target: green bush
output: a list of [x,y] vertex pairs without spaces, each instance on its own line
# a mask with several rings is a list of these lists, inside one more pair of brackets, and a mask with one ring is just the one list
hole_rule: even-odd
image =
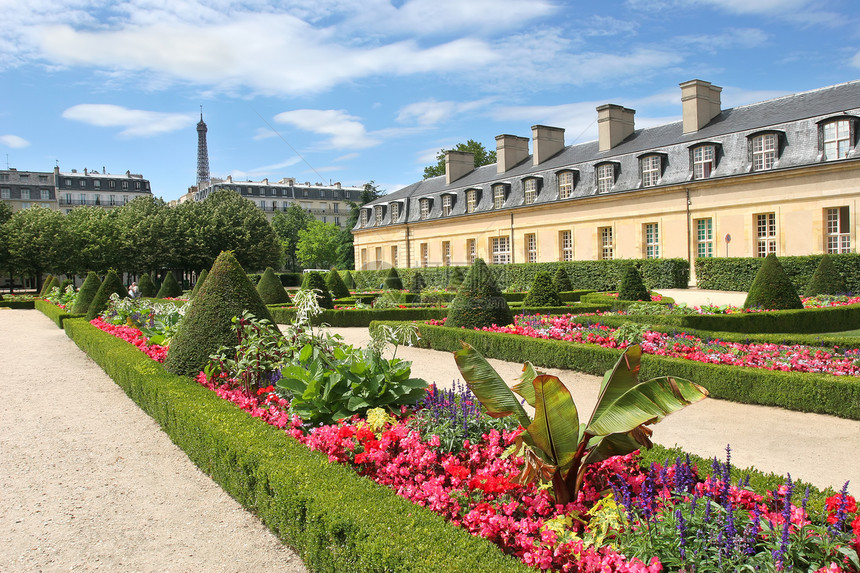
[[392,290],[403,290],[403,285],[400,276],[396,268],[392,267],[385,272],[384,277],[383,284],[385,289]]
[[333,309],[334,305],[331,294],[329,291],[324,278],[320,272],[314,271],[306,273],[301,288],[303,290],[314,289],[318,290],[317,299],[320,307],[326,309]]
[[834,265],[830,255],[823,255],[817,268],[805,290],[806,296],[815,296],[825,294],[833,295],[847,292],[846,285],[844,279]]
[[104,280],[99,287],[90,303],[86,316],[87,320],[92,320],[99,316],[107,307],[111,295],[115,293],[121,298],[127,297],[128,292],[116,272],[112,269],[108,271]]
[[534,280],[528,293],[523,302],[523,306],[534,307],[559,307],[564,305],[555,286],[552,275],[549,272],[543,271],[536,274]]
[[618,299],[628,301],[652,301],[650,294],[643,282],[642,277],[637,269],[634,265],[629,265],[625,270],[618,287]]
[[35,300],[0,300],[0,307],[14,309],[35,309]]
[[416,272],[413,276],[410,283],[410,287],[409,291],[413,294],[420,294],[427,286],[426,282],[421,272]]
[[155,298],[158,292],[158,291],[150,275],[146,273],[141,275],[138,286],[141,299],[142,298]]
[[448,325],[454,327],[479,328],[485,326],[510,324],[513,319],[511,311],[506,301],[499,290],[483,259],[479,258],[475,261],[460,288],[457,295],[450,305],[447,320]]
[[268,267],[265,271],[256,287],[257,292],[259,293],[260,297],[266,305],[277,304],[284,304],[290,302],[290,298],[275,273],[272,267]]
[[560,293],[567,291],[572,291],[573,289],[571,282],[566,270],[563,266],[559,266],[554,277],[554,284],[556,291]]
[[401,573],[422,573],[426,572],[527,573],[533,570],[505,554],[489,542],[448,523],[439,516],[400,497],[393,492],[358,475],[354,470],[328,461],[326,454],[309,450],[282,431],[256,419],[189,378],[172,375],[129,344],[78,319],[65,322],[67,335],[83,350],[149,415],[198,467],[272,530],[284,542],[298,551],[309,570],[351,573],[394,571]]
[[775,254],[771,253],[766,257],[753,282],[744,303],[744,308],[756,308],[782,310],[804,308],[795,288],[786,274]]
[[232,319],[248,311],[258,318],[272,321],[271,315],[244,271],[231,252],[225,251],[219,255],[172,340],[164,367],[173,373],[194,376],[208,363],[209,356],[216,353],[221,346],[234,346],[235,342]]
[[[756,274],[763,262],[764,258],[697,258],[696,263],[697,286],[703,289],[741,291],[748,291]],[[823,255],[810,255],[806,256],[784,256],[778,259],[798,292],[803,292],[818,266]],[[860,293],[860,254],[851,253],[828,255],[836,268],[845,279],[847,292]]]
[[52,274],[48,274],[45,278],[38,296],[43,297],[49,293],[52,287],[51,283],[54,282],[55,278]]
[[87,276],[80,289],[74,305],[72,308],[72,313],[77,314],[87,314],[89,307],[101,285],[101,281],[95,272],[90,271]]
[[50,302],[42,300],[35,300],[32,307],[46,315],[49,318],[56,323],[59,328],[63,328],[64,320],[71,318],[79,318],[81,315],[71,313]]
[[183,291],[172,271],[167,271],[160,288],[157,293],[156,298],[164,299],[169,298],[175,298],[181,296]]
[[[367,327],[374,321],[384,320],[389,321],[415,321],[440,320],[447,316],[448,310],[444,308],[386,308],[384,309],[328,309],[312,319],[312,324],[327,324],[333,327]],[[268,308],[277,324],[289,324],[295,320],[295,309],[290,307],[277,307],[273,306]]]
[[343,276],[343,281],[346,286],[351,290],[356,288],[356,283],[351,272],[349,270],[345,270]]
[[326,276],[326,284],[333,298],[337,299],[349,297],[351,293],[341,277],[339,272],[335,269],[331,269]]
[[74,281],[71,279],[67,278],[60,282],[59,287],[61,293],[65,292],[65,291],[68,286],[73,286],[74,288]]
[[459,289],[465,277],[465,273],[462,267],[454,267],[450,274],[446,287],[445,285],[446,290],[451,290],[455,291]]
[[202,286],[208,275],[208,270],[204,268],[198,276],[189,298],[190,299],[194,299]]

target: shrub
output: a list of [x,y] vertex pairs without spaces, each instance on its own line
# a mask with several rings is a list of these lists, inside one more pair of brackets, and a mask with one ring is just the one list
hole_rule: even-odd
[[650,293],[643,283],[642,277],[637,268],[632,264],[627,266],[618,287],[618,299],[629,301],[651,301]]
[[194,288],[193,288],[189,298],[192,299],[196,296],[202,285],[206,279],[208,275],[208,270],[204,268],[200,274],[199,274],[196,282]]
[[165,363],[165,368],[174,373],[184,375],[195,375],[207,364],[210,355],[215,354],[221,346],[235,345],[232,318],[241,316],[246,311],[253,313],[256,317],[272,321],[272,316],[239,263],[231,252],[225,251],[219,255],[174,336]]
[[511,324],[513,318],[510,308],[498,288],[495,281],[483,259],[477,259],[470,269],[449,309],[447,325],[453,327],[478,328],[494,324],[501,325]]
[[301,288],[303,290],[315,289],[319,291],[317,294],[317,299],[320,307],[326,309],[333,309],[334,305],[332,297],[327,287],[325,279],[320,272],[314,271],[306,273]]
[[342,298],[349,297],[351,293],[336,269],[331,269],[326,277],[326,284],[333,298]]
[[548,272],[542,271],[536,275],[529,291],[523,302],[523,306],[530,307],[558,307],[563,306],[559,293],[554,284],[552,275]]
[[71,279],[67,278],[60,282],[59,287],[61,293],[65,292],[67,287],[70,286],[74,287],[74,281]]
[[[698,287],[704,289],[740,291],[748,291],[756,274],[763,262],[763,258],[714,258],[696,258],[696,274]],[[823,255],[809,255],[805,256],[784,256],[779,258],[781,265],[799,293],[804,291],[818,266]],[[845,280],[847,292],[860,292],[860,254],[853,253],[827,255]]]
[[171,271],[167,271],[161,286],[155,298],[174,298],[179,297],[182,293],[182,288],[177,281],[173,272]]
[[267,267],[256,287],[258,293],[265,304],[282,304],[290,302],[290,298],[276,275],[272,267]]
[[53,275],[49,274],[45,279],[42,286],[41,290],[39,292],[39,297],[43,297],[50,292],[50,288],[52,288],[51,284],[55,279]]
[[781,265],[775,254],[771,253],[766,257],[751,286],[744,304],[744,308],[757,308],[782,310],[803,308],[802,303],[794,286]]
[[426,288],[426,284],[425,280],[423,276],[420,272],[416,272],[414,275],[410,284],[410,292],[414,294],[420,294],[423,289]]
[[86,316],[87,320],[92,320],[99,316],[107,307],[111,295],[115,293],[121,298],[127,297],[128,292],[116,272],[111,268],[90,303]]
[[143,298],[154,298],[158,291],[150,275],[144,272],[141,276],[138,284],[140,296]]
[[403,290],[403,285],[401,279],[395,267],[389,268],[384,276],[384,288],[391,290]]
[[845,281],[834,265],[830,255],[824,254],[805,291],[806,296],[815,296],[823,294],[835,294],[847,292]]
[[101,285],[101,281],[95,272],[90,271],[87,276],[80,289],[74,305],[72,308],[72,314],[85,314],[88,312],[90,305],[99,289]]
[[570,279],[567,272],[563,266],[559,266],[554,277],[554,282],[555,290],[559,293],[563,292],[572,291],[573,289]]
[[461,267],[455,267],[454,266],[445,289],[452,290],[456,291],[461,286],[464,279],[465,273]]
[[344,272],[343,279],[344,284],[350,289],[356,289],[356,284],[351,272],[348,270]]

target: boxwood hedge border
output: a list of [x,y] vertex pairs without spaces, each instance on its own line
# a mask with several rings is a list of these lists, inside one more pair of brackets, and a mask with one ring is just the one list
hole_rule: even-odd
[[35,300],[20,301],[12,300],[0,300],[0,307],[3,307],[13,309],[35,309]]
[[533,570],[499,551],[496,546],[448,523],[439,516],[399,497],[386,488],[358,475],[351,469],[328,461],[326,455],[311,450],[275,428],[251,416],[189,378],[172,375],[129,344],[90,325],[85,319],[64,320],[65,331],[146,413],[153,417],[176,445],[183,449],[192,461],[248,510],[256,514],[279,538],[295,549],[310,570],[330,572],[462,572],[527,572]]
[[70,318],[78,318],[84,315],[70,313],[56,305],[50,302],[43,300],[34,300],[34,308],[47,316],[56,323],[59,328],[63,328],[64,321]]

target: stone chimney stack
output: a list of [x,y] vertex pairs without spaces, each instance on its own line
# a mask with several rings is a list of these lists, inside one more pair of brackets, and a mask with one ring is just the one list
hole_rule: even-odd
[[630,136],[634,131],[634,118],[635,110],[629,109],[619,105],[611,104],[606,104],[596,108],[598,115],[599,141],[599,151],[605,151],[610,150]]
[[445,152],[445,162],[446,184],[449,185],[453,182],[461,178],[474,170],[474,154],[469,152],[465,152],[450,150]]
[[553,156],[559,153],[564,147],[564,129],[562,128],[539,125],[532,126],[533,148],[533,164],[538,165]]
[[721,113],[721,87],[715,86],[709,82],[695,79],[680,84],[682,92],[683,128],[683,134],[695,132],[704,127],[715,117]]
[[505,172],[517,165],[526,159],[529,155],[528,148],[529,139],[525,137],[521,137],[507,134],[496,136],[497,173],[500,174]]

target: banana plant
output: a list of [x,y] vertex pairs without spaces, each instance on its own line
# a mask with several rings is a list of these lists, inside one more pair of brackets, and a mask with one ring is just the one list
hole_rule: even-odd
[[[666,376],[642,382],[638,381],[641,352],[639,344],[628,347],[611,370],[607,371],[603,379],[595,408],[586,422],[580,422],[579,414],[570,393],[557,377],[538,373],[529,361],[524,366],[519,382],[511,389],[478,351],[463,341],[463,349],[454,353],[456,363],[467,384],[491,417],[515,416],[524,430],[517,439],[516,450],[522,449],[525,465],[519,479],[521,483],[528,483],[537,479],[551,481],[556,501],[563,504],[575,499],[582,485],[587,466],[616,455],[624,455],[643,447],[652,448],[650,426],[666,416],[708,396],[706,389],[687,380]],[[535,409],[531,418],[514,392]]]

